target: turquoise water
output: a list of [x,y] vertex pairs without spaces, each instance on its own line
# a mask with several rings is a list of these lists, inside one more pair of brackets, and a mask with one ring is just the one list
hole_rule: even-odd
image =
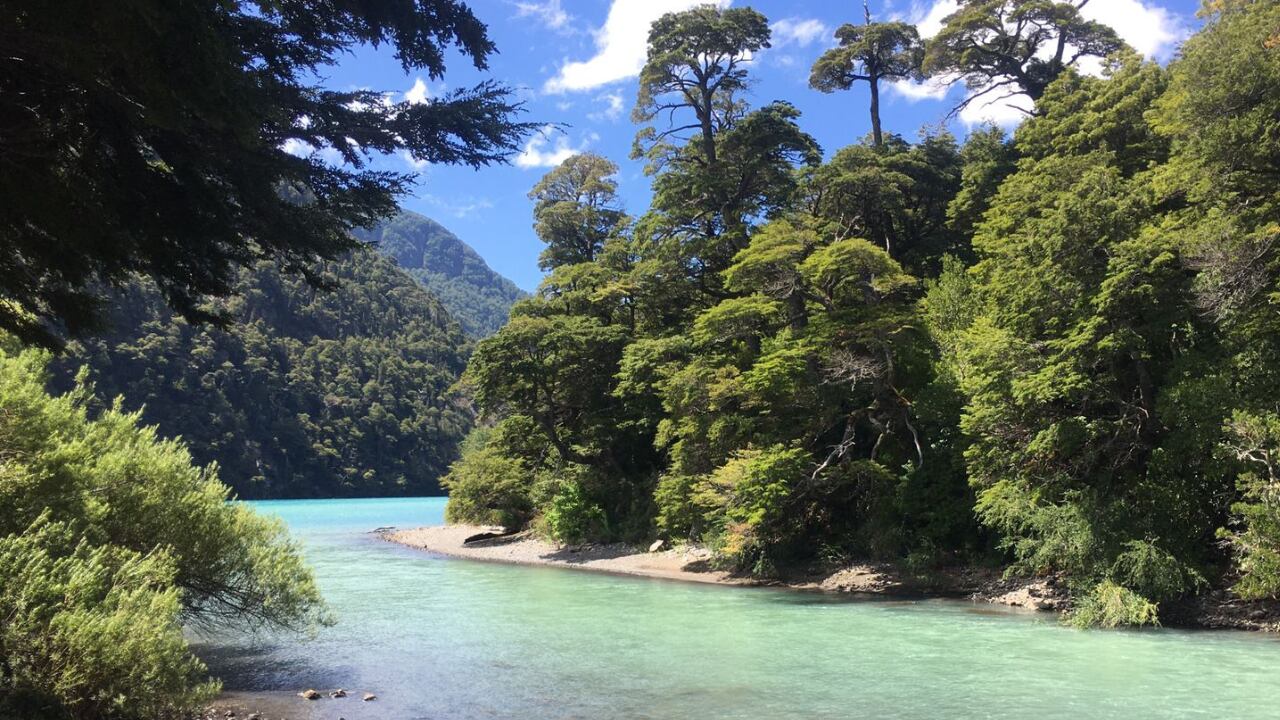
[[376,692],[378,702],[293,700],[301,717],[413,719],[550,718],[605,720],[630,718],[1018,718],[1280,718],[1280,639],[1244,633],[1170,631],[1116,632],[1071,630],[1039,615],[1001,612],[964,602],[854,601],[823,595],[709,586],[452,560],[394,546],[366,533],[379,526],[407,527],[442,523],[444,499],[260,502],[257,509],[282,516],[302,541],[339,623],[308,643],[292,638],[221,638],[198,649],[232,692],[256,692],[338,687]]

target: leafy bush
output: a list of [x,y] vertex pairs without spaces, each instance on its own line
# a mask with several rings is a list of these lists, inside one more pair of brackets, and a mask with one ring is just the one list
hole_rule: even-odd
[[601,537],[607,534],[607,521],[603,509],[587,497],[580,483],[573,480],[559,482],[557,489],[553,492],[542,518],[546,534],[555,541],[566,544],[576,544],[592,538]]
[[1097,584],[1088,594],[1078,600],[1077,605],[1068,618],[1070,623],[1078,627],[1093,627],[1114,628],[1124,626],[1158,625],[1157,606],[1142,596],[1114,582],[1108,580]]
[[657,509],[656,524],[659,532],[673,538],[698,538],[704,525],[702,513],[694,498],[698,477],[672,473],[661,476],[654,494]]
[[803,451],[774,446],[765,450],[744,450],[701,481],[695,500],[704,508],[704,516],[715,530],[718,553],[733,567],[765,575],[773,564],[770,558],[775,546],[789,538],[787,506],[793,487],[804,474],[806,460]]
[[187,651],[180,632],[183,622],[207,625],[231,623],[304,629],[330,621],[313,578],[280,521],[260,517],[241,504],[228,503],[229,490],[217,480],[216,467],[196,468],[182,443],[158,439],[154,428],[138,428],[138,415],[113,408],[92,419],[86,409],[92,390],[83,384],[67,395],[51,396],[45,392],[47,353],[15,350],[0,341],[0,507],[0,617],[6,618],[0,636],[0,701],[31,703],[57,716],[104,718],[155,718],[204,700],[214,687],[202,681],[203,668]]
[[1111,570],[1112,580],[1147,598],[1160,602],[1175,599],[1205,584],[1204,577],[1193,569],[1187,567],[1172,554],[1148,540],[1125,543],[1125,550],[1119,554]]
[[[173,716],[195,703],[210,699],[218,690],[217,683],[205,680],[205,667],[189,653],[181,630],[180,590],[173,584],[177,572],[171,556],[162,550],[148,555],[113,546],[96,546],[76,537],[67,524],[50,522],[46,513],[24,533],[0,538],[0,618],[0,657],[4,662],[0,688],[13,693],[6,704],[21,717],[66,715],[75,718],[156,718]],[[0,700],[0,714],[7,701]]]
[[446,507],[446,521],[450,523],[469,523],[483,525],[500,525],[509,530],[522,529],[535,514],[530,494],[530,472],[521,460],[507,452],[493,440],[493,430],[486,428],[475,429],[464,443],[461,459],[455,462],[441,482],[443,487],[449,492],[449,501]]
[[1274,413],[1256,415],[1237,411],[1227,428],[1230,447],[1240,459],[1261,472],[1252,469],[1241,474],[1237,483],[1243,499],[1231,507],[1238,521],[1237,529],[1222,529],[1219,534],[1230,542],[1235,549],[1241,577],[1234,590],[1245,599],[1280,598],[1280,481],[1273,458],[1280,447],[1280,417]]

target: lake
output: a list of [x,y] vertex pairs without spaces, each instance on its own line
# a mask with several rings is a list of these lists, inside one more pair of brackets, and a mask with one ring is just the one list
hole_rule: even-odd
[[[444,558],[382,542],[367,531],[382,526],[410,527],[443,523],[444,498],[256,502],[255,509],[282,517],[301,541],[339,623],[313,638],[221,636],[195,645],[232,695],[288,711],[290,720],[309,718],[465,720],[483,718],[559,719],[868,718],[883,719],[1026,718],[1280,718],[1280,638],[1256,634],[1198,631],[1080,631],[1060,626],[1052,616],[1001,610],[968,602],[862,600],[760,588],[733,588],[604,575],[564,569],[497,565]],[[375,692],[380,699],[365,704],[357,697],[309,702],[291,695],[307,687]]]

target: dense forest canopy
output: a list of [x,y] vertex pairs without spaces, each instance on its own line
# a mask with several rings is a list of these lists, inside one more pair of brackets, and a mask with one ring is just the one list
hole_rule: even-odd
[[434,220],[403,209],[397,215],[370,228],[355,230],[355,236],[362,241],[374,244],[379,252],[390,257],[440,301],[460,324],[464,333],[471,338],[481,338],[492,334],[506,322],[511,306],[527,294],[508,279],[493,271],[471,247]]
[[125,409],[141,409],[144,422],[156,425],[166,437],[181,437],[199,463],[217,462],[222,480],[244,498],[428,495],[439,493],[437,479],[457,456],[457,444],[471,427],[470,406],[447,393],[463,369],[470,346],[442,304],[390,260],[367,248],[313,269],[336,284],[334,291],[316,291],[301,277],[283,276],[266,261],[239,273],[234,296],[217,309],[235,321],[228,329],[189,324],[168,308],[154,286],[139,280],[119,296],[108,319],[113,330],[75,343],[55,363],[60,390],[70,386],[79,367],[86,367],[103,403],[121,396]]
[[[479,343],[464,375],[483,420],[447,477],[452,520],[535,527],[559,541],[666,538],[707,543],[724,566],[762,576],[815,560],[883,558],[921,572],[949,563],[1000,562],[1014,574],[1057,574],[1073,589],[1077,623],[1110,625],[1155,623],[1164,604],[1213,588],[1229,587],[1242,598],[1280,597],[1280,482],[1274,462],[1280,425],[1274,302],[1279,280],[1280,6],[1266,0],[1213,0],[1204,6],[1205,26],[1167,68],[1140,59],[1111,29],[1080,17],[1081,2],[965,0],[927,42],[900,24],[850,21],[813,68],[811,85],[822,92],[871,85],[873,133],[824,157],[790,104],[751,98],[750,58],[770,41],[769,22],[752,8],[707,6],[667,15],[653,25],[637,96],[635,154],[649,159],[652,205],[623,214],[608,159],[582,154],[550,172],[534,189],[536,225],[549,274],[534,297],[515,304],[508,325]],[[971,100],[1018,93],[1036,101],[1012,137],[995,127],[973,129],[962,144],[944,130],[927,131],[914,141],[881,126],[875,101],[878,82],[926,75],[965,82]],[[1075,70],[1087,57],[1103,61],[1100,78]]]

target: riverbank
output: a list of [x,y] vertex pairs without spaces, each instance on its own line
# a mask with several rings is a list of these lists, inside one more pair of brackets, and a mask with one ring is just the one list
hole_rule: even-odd
[[[889,564],[853,564],[837,568],[797,569],[776,579],[764,580],[714,569],[708,549],[692,546],[644,548],[619,543],[560,546],[526,532],[466,542],[479,535],[500,533],[501,528],[466,525],[446,525],[408,529],[384,528],[377,532],[386,541],[429,552],[467,560],[552,567],[716,585],[781,587],[801,591],[843,593],[874,596],[965,599],[975,602],[1060,614],[1071,609],[1071,596],[1058,578],[1004,578],[998,569],[969,567],[945,568],[920,576],[908,574]],[[1240,601],[1222,590],[1170,605],[1162,611],[1162,620],[1167,626],[1277,632],[1280,628],[1280,603]]]
[[560,546],[525,532],[466,543],[468,538],[498,532],[500,528],[466,525],[445,525],[402,530],[388,528],[379,533],[385,540],[412,548],[461,559],[522,565],[545,566],[715,585],[784,587],[795,590],[903,597],[941,597],[972,600],[1042,611],[1066,610],[1068,598],[1053,580],[1004,580],[996,570],[970,567],[946,569],[920,577],[909,576],[886,564],[853,564],[836,569],[795,571],[779,578],[764,580],[713,568],[710,551],[704,548],[685,545],[647,549],[619,543]]

